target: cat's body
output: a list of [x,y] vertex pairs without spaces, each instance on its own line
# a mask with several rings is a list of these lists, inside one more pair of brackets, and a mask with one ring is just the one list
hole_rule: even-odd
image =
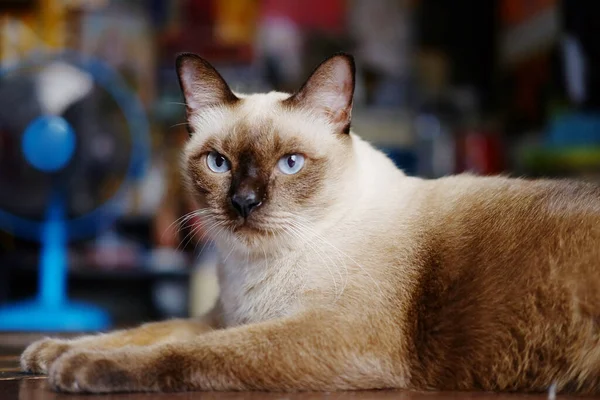
[[554,383],[559,391],[600,393],[600,187],[585,183],[488,178],[465,175],[429,180],[406,177],[387,157],[348,131],[353,87],[353,66],[348,56],[336,56],[321,65],[297,95],[274,93],[244,97],[231,93],[217,73],[201,59],[188,55],[179,60],[179,72],[193,133],[184,156],[185,178],[224,260],[219,269],[220,297],[215,309],[201,321],[172,321],[146,325],[137,329],[71,341],[49,339],[32,345],[22,356],[23,369],[49,373],[52,385],[66,391],[227,390],[326,390],[392,388],[451,390],[499,390],[544,391]]
[[[600,246],[594,245],[600,238],[599,190],[597,186],[571,183],[517,181],[499,178],[476,179],[453,177],[430,183],[434,188],[421,209],[421,242],[413,259],[420,260],[418,284],[414,288],[414,298],[409,315],[414,315],[413,348],[413,385],[467,390],[478,387],[488,390],[544,390],[554,380],[560,388],[598,390],[599,362],[598,332]],[[437,212],[426,218],[426,210],[433,207]]]

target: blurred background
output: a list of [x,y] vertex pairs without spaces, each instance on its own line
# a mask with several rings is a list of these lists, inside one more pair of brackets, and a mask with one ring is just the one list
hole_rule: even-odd
[[[66,173],[67,219],[85,216],[126,186],[115,221],[69,243],[68,289],[70,297],[90,301],[108,310],[116,325],[127,325],[159,318],[200,314],[211,306],[216,294],[214,272],[215,252],[204,239],[204,229],[191,219],[180,225],[178,219],[194,209],[181,189],[178,165],[180,150],[187,137],[183,107],[174,67],[175,55],[183,51],[196,52],[212,62],[236,91],[295,90],[320,61],[338,50],[354,53],[358,65],[353,130],[385,151],[409,174],[432,178],[462,172],[538,177],[569,177],[600,180],[600,29],[600,2],[579,0],[41,0],[0,0],[0,92],[0,210],[27,220],[42,220],[49,195],[49,174],[30,171],[21,155],[20,139],[29,121],[42,112],[33,106],[59,102],[70,85],[76,90],[86,83],[91,88],[61,110],[82,143]],[[20,227],[0,224],[0,305],[35,295],[38,288],[40,239],[18,233]],[[65,66],[38,61],[38,75],[15,75],[14,69],[29,61],[64,53],[67,49],[79,60],[97,60],[116,75],[118,89],[98,84],[107,73],[81,75]],[[145,145],[149,150],[139,179],[128,181],[126,168]],[[132,92],[140,108],[130,117],[123,87]],[[64,82],[35,89],[46,76],[62,77]],[[147,129],[146,145],[135,142],[136,129]]]

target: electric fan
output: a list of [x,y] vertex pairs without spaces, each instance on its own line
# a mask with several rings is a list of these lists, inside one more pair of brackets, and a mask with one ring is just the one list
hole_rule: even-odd
[[103,310],[90,304],[68,301],[66,288],[68,269],[67,245],[69,240],[90,237],[113,222],[123,210],[126,190],[134,180],[142,176],[149,158],[149,141],[148,124],[140,102],[116,72],[105,64],[89,57],[72,53],[62,53],[58,55],[35,57],[0,72],[0,227],[16,236],[41,242],[38,298],[18,303],[0,306],[0,330],[23,331],[82,331],[107,329],[110,325],[109,315]]

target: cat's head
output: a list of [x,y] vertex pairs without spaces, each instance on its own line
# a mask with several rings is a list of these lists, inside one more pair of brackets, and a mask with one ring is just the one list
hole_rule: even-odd
[[196,202],[209,235],[219,241],[224,240],[237,243],[250,249],[290,242],[326,216],[337,204],[347,183],[347,171],[352,164],[353,151],[350,130],[352,104],[355,82],[355,68],[353,58],[345,54],[336,54],[319,65],[300,89],[292,95],[276,92],[263,94],[241,95],[233,92],[218,72],[206,61],[194,54],[181,54],[177,60],[177,71],[187,110],[187,121],[190,137],[184,152],[184,177]]

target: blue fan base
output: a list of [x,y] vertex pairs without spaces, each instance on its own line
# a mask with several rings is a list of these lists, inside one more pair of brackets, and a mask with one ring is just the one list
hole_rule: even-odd
[[79,332],[104,330],[110,327],[111,324],[109,315],[101,309],[88,304],[71,302],[58,306],[49,307],[36,300],[32,300],[0,307],[0,331],[33,331],[56,332]]

